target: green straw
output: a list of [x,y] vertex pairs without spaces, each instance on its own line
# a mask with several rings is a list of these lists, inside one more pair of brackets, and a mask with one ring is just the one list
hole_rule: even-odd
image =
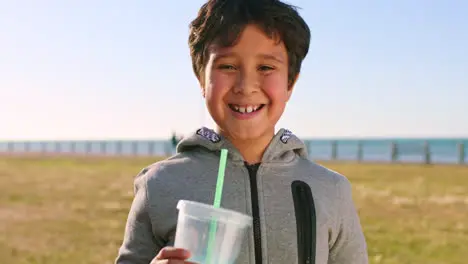
[[[228,150],[226,149],[222,149],[220,159],[216,187],[214,201],[213,206],[216,208],[220,208],[223,189],[225,172],[226,167]],[[211,261],[213,250],[213,245],[216,233],[216,221],[211,220],[210,227],[208,245],[206,262],[207,264],[211,263]]]
[[222,196],[223,188],[227,158],[228,150],[226,149],[222,149],[221,151],[221,155],[219,164],[218,175],[217,179],[215,195],[213,207],[218,208],[221,206],[221,200]]

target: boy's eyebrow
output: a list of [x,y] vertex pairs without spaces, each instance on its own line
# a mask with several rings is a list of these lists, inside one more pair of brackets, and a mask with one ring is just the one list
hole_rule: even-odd
[[[262,53],[255,56],[258,58],[270,60],[274,60],[280,63],[282,63],[284,62],[283,57],[281,54],[270,54]],[[235,57],[237,57],[236,53],[232,52],[229,52],[225,53],[221,53],[217,55],[215,60],[218,60],[222,58]]]
[[258,55],[257,56],[257,57],[270,60],[274,60],[280,63],[281,63],[285,62],[283,60],[283,56],[280,55],[282,54],[278,54],[276,57],[275,54],[260,54]]

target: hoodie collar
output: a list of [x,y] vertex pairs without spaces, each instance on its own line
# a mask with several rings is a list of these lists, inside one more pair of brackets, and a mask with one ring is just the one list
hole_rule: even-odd
[[[202,126],[189,136],[181,140],[177,147],[177,152],[180,153],[186,152],[202,148],[219,155],[220,150],[224,148],[228,150],[228,158],[232,161],[239,162],[243,162],[243,158],[239,151],[233,146],[231,142],[213,130]],[[296,155],[307,159],[307,152],[304,143],[289,130],[282,128],[275,135],[270,142],[262,158],[262,163],[286,163],[292,161]]]

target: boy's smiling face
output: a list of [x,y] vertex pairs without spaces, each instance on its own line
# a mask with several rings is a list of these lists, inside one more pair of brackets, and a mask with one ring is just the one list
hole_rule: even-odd
[[208,109],[212,117],[218,126],[220,133],[233,141],[249,141],[264,138],[267,144],[274,135],[275,126],[282,115],[286,104],[291,95],[293,84],[288,85],[288,57],[286,49],[283,43],[269,37],[260,29],[254,25],[247,25],[234,46],[228,47],[221,47],[213,45],[209,48],[208,59],[203,76],[200,81]]

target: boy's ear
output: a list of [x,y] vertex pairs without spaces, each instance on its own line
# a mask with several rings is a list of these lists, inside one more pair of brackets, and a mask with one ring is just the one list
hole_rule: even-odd
[[203,96],[204,99],[206,96],[205,88],[202,86],[200,86],[202,96]]
[[288,102],[291,96],[296,83],[299,77],[299,73],[295,76],[294,80],[290,81],[288,84]]
[[198,84],[199,82],[199,87],[201,91],[201,93],[204,99],[206,95],[206,93],[204,85],[203,77],[197,76]]

